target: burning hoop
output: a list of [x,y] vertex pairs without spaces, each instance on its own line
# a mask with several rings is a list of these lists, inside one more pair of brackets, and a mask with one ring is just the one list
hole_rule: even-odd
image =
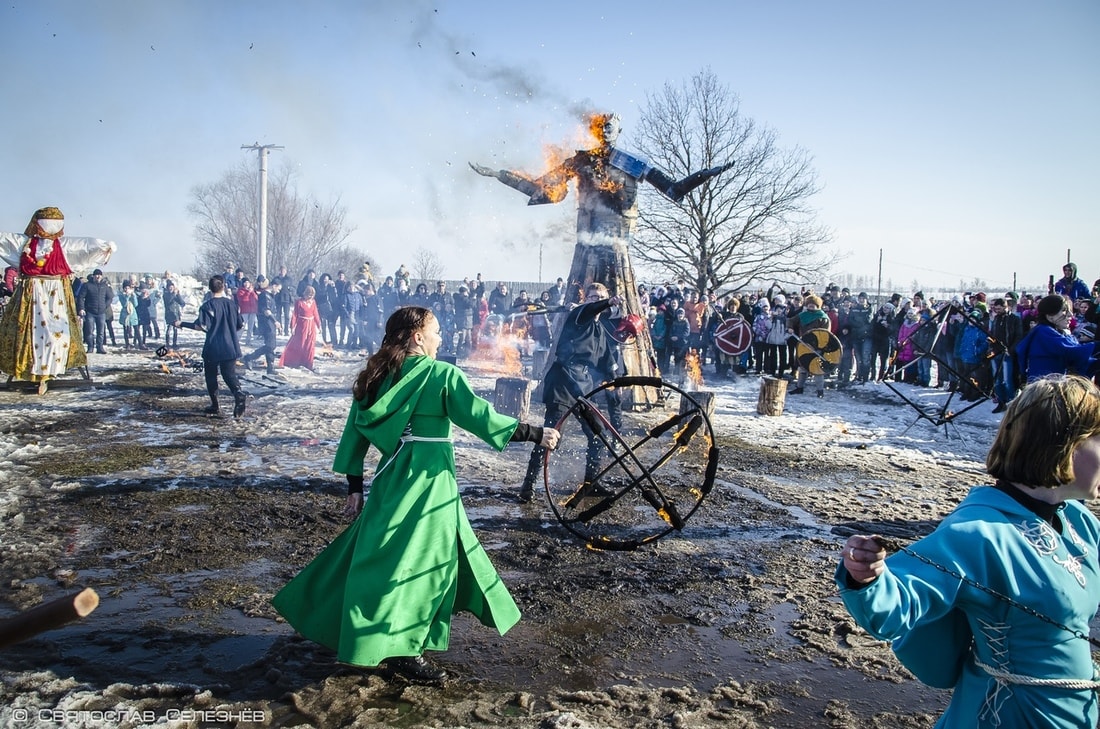
[[[631,550],[682,529],[713,487],[719,456],[707,411],[691,394],[670,383],[652,377],[622,377],[606,383],[577,400],[556,426],[563,434],[557,450],[547,453],[544,462],[544,485],[551,508],[562,525],[594,550]],[[612,424],[620,415],[599,409],[597,403],[617,389],[636,386],[657,388],[680,394],[682,411],[647,429],[640,421]],[[635,414],[622,414],[633,419]]]

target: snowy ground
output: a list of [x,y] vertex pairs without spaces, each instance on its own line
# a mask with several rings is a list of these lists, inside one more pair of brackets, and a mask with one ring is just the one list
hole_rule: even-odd
[[[986,402],[943,425],[934,425],[882,383],[827,391],[824,398],[788,394],[781,417],[757,415],[759,377],[702,383],[715,394],[714,433],[722,455],[715,489],[682,531],[634,552],[592,552],[563,530],[544,501],[521,507],[513,501],[527,449],[516,445],[499,455],[462,433],[456,437],[456,461],[464,501],[472,522],[525,616],[504,638],[459,616],[450,650],[438,658],[457,677],[443,687],[414,687],[379,674],[336,665],[331,654],[294,636],[267,605],[271,595],[342,528],[343,482],[329,470],[360,358],[344,352],[318,358],[318,371],[279,370],[285,384],[247,374],[251,398],[244,419],[206,419],[202,375],[152,354],[115,352],[91,358],[92,388],[54,386],[43,398],[21,388],[0,392],[0,521],[0,592],[7,615],[88,585],[100,592],[102,606],[85,621],[6,649],[0,676],[0,723],[15,726],[138,726],[180,719],[173,726],[232,726],[793,727],[931,727],[947,695],[921,686],[898,666],[885,646],[861,633],[845,615],[831,582],[839,545],[850,531],[877,531],[908,540],[925,533],[984,476],[983,461],[1000,418]],[[489,397],[499,373],[496,361],[460,361],[477,390]],[[942,410],[946,392],[898,385],[899,391],[934,415]],[[185,350],[198,353],[198,339],[184,331]],[[644,427],[662,414],[629,415]],[[92,711],[116,712],[84,723]]]

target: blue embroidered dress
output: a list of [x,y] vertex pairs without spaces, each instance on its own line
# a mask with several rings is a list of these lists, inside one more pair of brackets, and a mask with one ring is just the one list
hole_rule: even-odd
[[[843,563],[835,574],[843,601],[856,622],[874,636],[889,641],[902,663],[926,683],[955,690],[950,704],[936,726],[1073,729],[1098,725],[1097,691],[1087,685],[1100,686],[1087,641],[1030,614],[908,554],[899,552],[886,559],[887,571],[863,589],[849,589]],[[1082,502],[1067,502],[1056,511],[1062,534],[1004,492],[991,487],[978,487],[928,536],[912,545],[913,552],[1006,596],[1085,636],[1100,601],[1100,568],[1097,555],[1100,538],[1100,523]],[[1021,679],[1080,681],[1083,688],[1021,683]]]

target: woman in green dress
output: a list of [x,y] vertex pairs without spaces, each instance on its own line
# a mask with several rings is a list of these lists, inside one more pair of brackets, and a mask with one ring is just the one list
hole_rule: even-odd
[[[451,615],[464,609],[503,634],[517,622],[521,614],[473,532],[457,490],[451,431],[452,422],[500,451],[511,441],[530,441],[554,449],[560,436],[556,430],[526,424],[495,412],[489,403],[474,393],[461,369],[434,359],[442,341],[439,322],[429,309],[412,306],[399,309],[389,317],[380,350],[368,360],[353,387],[354,398],[334,460],[333,471],[346,474],[349,485],[347,511],[357,519],[273,598],[273,605],[302,636],[335,650],[341,662],[370,667],[384,663],[389,670],[413,680],[435,682],[446,678],[445,672],[431,665],[422,657],[425,650],[442,651],[448,648]],[[372,443],[381,453],[365,505],[363,497],[364,457]]]

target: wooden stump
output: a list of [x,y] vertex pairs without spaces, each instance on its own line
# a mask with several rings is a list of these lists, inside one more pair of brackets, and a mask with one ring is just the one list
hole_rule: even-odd
[[[714,398],[714,393],[709,391],[693,391],[686,393],[696,402],[709,419],[713,415],[715,407]],[[693,403],[685,397],[681,396],[678,414],[682,414],[695,407]]]
[[777,416],[781,415],[784,407],[787,388],[787,380],[773,377],[766,376],[761,379],[761,383],[757,406],[757,412],[762,415]]
[[532,381],[525,378],[506,377],[497,379],[496,383],[494,401],[494,408],[497,412],[511,416],[523,421],[527,419],[531,399]]
[[541,380],[548,368],[547,363],[550,354],[550,350],[535,349],[532,353],[531,375],[533,379]]

